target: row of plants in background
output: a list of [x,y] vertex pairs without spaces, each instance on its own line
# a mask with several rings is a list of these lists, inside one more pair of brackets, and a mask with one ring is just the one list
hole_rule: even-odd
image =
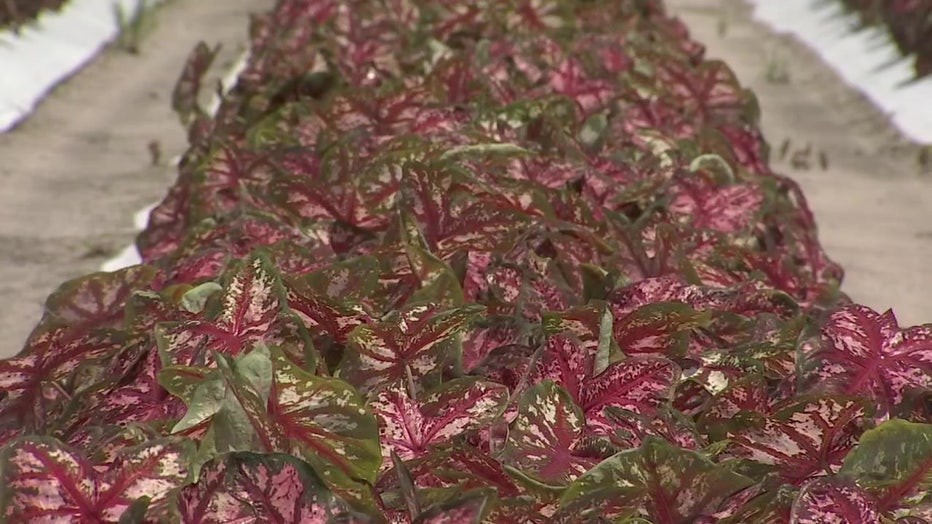
[[179,177],[137,241],[144,264],[67,282],[48,299],[46,314],[18,357],[0,362],[0,510],[8,522],[369,522],[470,523],[932,522],[932,426],[928,422],[932,368],[932,325],[901,329],[892,312],[876,313],[837,292],[843,271],[824,254],[804,198],[795,182],[770,170],[754,98],[722,62],[710,61],[658,1],[484,0],[480,2],[280,0],[273,11],[253,18],[251,60],[214,117],[197,106],[197,95],[216,50],[196,47],[176,88],[173,104],[189,131],[190,147],[179,165]]
[[0,29],[11,29],[16,30],[20,27],[36,19],[40,12],[47,10],[59,10],[66,2],[66,0],[0,0]]
[[903,56],[914,56],[914,65],[917,77],[922,78],[932,73],[932,3],[922,0],[840,0],[845,8],[858,14],[865,25],[884,25]]

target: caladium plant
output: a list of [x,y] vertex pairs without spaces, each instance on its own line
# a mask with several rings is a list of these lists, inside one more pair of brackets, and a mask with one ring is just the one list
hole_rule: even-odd
[[179,166],[179,176],[137,241],[144,264],[109,274],[93,274],[62,285],[19,356],[0,362],[0,514],[9,522],[387,522],[398,523],[697,522],[926,522],[930,517],[932,326],[900,327],[892,312],[876,313],[837,292],[842,273],[818,244],[814,221],[797,183],[770,170],[753,97],[722,62],[703,61],[702,49],[656,0],[625,2],[482,0],[472,2],[280,0],[274,9],[253,19],[251,59],[213,118],[196,106],[197,92],[213,50],[195,48],[172,101],[189,129],[190,147]]

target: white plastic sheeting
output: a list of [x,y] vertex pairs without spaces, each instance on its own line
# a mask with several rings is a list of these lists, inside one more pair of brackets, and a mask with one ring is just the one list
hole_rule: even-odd
[[[125,14],[135,12],[137,0],[69,0],[60,11],[41,12],[35,22],[20,28],[19,33],[9,30],[0,31],[0,132],[7,131],[32,112],[35,106],[50,89],[75,72],[96,55],[104,45],[115,38],[120,28],[116,15],[116,5],[120,6]],[[154,5],[162,0],[147,0],[148,5]]]
[[811,48],[848,83],[859,90],[892,119],[893,124],[906,136],[919,143],[932,143],[932,78],[928,77],[919,81],[913,81],[912,57],[903,58],[884,29],[878,26],[854,32],[859,17],[847,13],[836,3],[820,0],[748,0],[754,7],[754,17],[781,32],[791,33]]
[[[106,261],[101,267],[102,271],[112,272],[141,263],[141,257],[135,245],[135,243],[127,246],[115,257]],[[239,75],[245,67],[250,53],[244,52],[238,59],[234,65],[221,80],[223,93],[228,92],[235,84]],[[134,226],[137,231],[142,231],[147,226],[150,213],[159,203],[154,203],[137,212],[134,216]],[[212,115],[218,110],[221,102],[220,97],[215,93],[207,109]],[[175,158],[172,163],[176,164],[180,158]]]

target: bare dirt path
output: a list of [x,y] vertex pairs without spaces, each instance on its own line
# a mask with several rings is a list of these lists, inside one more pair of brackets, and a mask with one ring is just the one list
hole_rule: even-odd
[[[668,9],[685,22],[694,38],[707,46],[709,56],[727,61],[743,85],[756,92],[761,106],[763,131],[772,148],[773,168],[794,177],[801,185],[818,222],[820,239],[831,257],[843,265],[847,274],[842,289],[857,301],[880,311],[892,308],[903,326],[932,322],[932,171],[923,173],[917,158],[918,148],[903,140],[876,108],[850,88],[809,49],[788,36],[774,34],[767,26],[753,22],[751,8],[739,0],[667,0]],[[780,153],[786,139],[791,143],[783,159]],[[820,165],[822,153],[829,164],[826,170]]]
[[[106,49],[96,60],[49,95],[29,118],[13,131],[0,135],[0,358],[18,353],[32,327],[39,321],[45,298],[65,280],[96,271],[102,263],[135,238],[131,216],[142,207],[162,198],[176,173],[167,160],[184,151],[187,137],[170,108],[170,94],[189,52],[199,40],[224,46],[212,76],[216,79],[246,47],[249,13],[270,9],[272,0],[171,0],[157,9],[155,30],[143,40],[140,55],[132,55],[117,49]],[[147,145],[155,139],[162,147],[162,164],[153,167]]]

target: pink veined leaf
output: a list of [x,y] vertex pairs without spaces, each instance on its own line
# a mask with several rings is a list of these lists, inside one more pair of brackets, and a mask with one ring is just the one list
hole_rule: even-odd
[[725,498],[753,484],[753,480],[731,470],[728,466],[714,463],[699,452],[681,449],[657,437],[648,437],[639,448],[622,451],[603,461],[571,483],[561,496],[561,510],[554,521],[567,523],[584,511],[591,514],[594,509],[601,516],[622,521],[627,517],[640,514],[657,524],[673,524],[699,521],[699,517],[711,514]]
[[[500,462],[481,450],[470,445],[452,444],[436,444],[424,457],[404,462],[414,483],[419,488],[436,487],[457,487],[464,491],[471,489],[493,486],[500,496],[518,496],[522,491],[512,478],[503,470]],[[381,493],[392,489],[399,482],[394,468],[382,472],[376,487]]]
[[544,380],[525,390],[520,399],[517,416],[511,425],[501,459],[503,463],[514,468],[523,474],[540,482],[561,486],[570,482],[596,464],[597,460],[578,451],[584,435],[585,421],[583,411],[574,403],[570,394],[551,380]]
[[487,199],[479,198],[457,185],[453,176],[426,166],[415,165],[407,167],[401,186],[401,196],[421,229],[431,251],[440,252],[450,252],[460,249],[478,250],[483,251],[505,243],[503,237],[512,236],[521,229],[521,216],[509,209],[495,206]]
[[897,411],[901,407],[906,389],[932,390],[932,324],[901,329],[892,311],[879,314],[865,306],[851,305],[832,313],[822,328],[822,346],[812,357],[819,365],[813,376],[816,387],[869,398],[882,410],[877,416]]
[[798,485],[813,477],[837,473],[845,457],[854,446],[862,431],[862,419],[865,413],[863,403],[851,398],[826,396],[796,399],[776,411],[774,415],[765,417],[757,424],[727,435],[731,442],[731,454],[774,467],[785,481]]
[[414,520],[412,524],[480,524],[488,502],[487,496],[482,494],[470,495],[439,504],[426,510]]
[[[716,393],[708,405],[708,409],[703,412],[700,418],[700,424],[709,432],[715,432],[718,426],[728,421],[743,411],[767,412],[769,407],[769,397],[765,382],[760,376],[751,375],[740,379],[729,384],[722,390]],[[713,379],[709,382],[715,384],[714,378],[721,376],[725,380],[726,375],[719,371],[712,374]]]
[[752,184],[735,184],[717,187],[707,177],[694,176],[681,179],[673,188],[673,193],[669,208],[672,213],[688,221],[693,227],[710,229],[727,233],[732,233],[747,230],[757,222],[756,217],[764,197],[760,189]]
[[640,307],[659,302],[681,302],[698,309],[706,309],[710,306],[717,305],[720,301],[708,290],[699,286],[686,284],[679,275],[667,275],[659,277],[646,278],[612,292],[609,299],[615,319],[621,319],[630,314]]
[[604,372],[594,376],[594,350],[587,351],[566,335],[555,335],[548,338],[547,347],[537,371],[540,378],[552,379],[565,388],[583,411],[585,418],[585,425],[598,434],[612,435],[613,425],[603,412],[605,408],[610,406],[649,416],[660,405],[672,396],[673,388],[681,372],[674,363],[664,358],[651,356],[632,357],[610,364]]
[[670,59],[658,58],[658,76],[656,81],[661,82],[670,93],[678,99],[670,105],[682,105],[685,109],[695,112],[696,118],[704,120],[734,122],[744,120],[747,110],[747,92],[740,87],[734,74],[726,63],[718,60],[705,61],[698,67],[691,67],[687,62]]
[[857,480],[858,485],[870,491],[876,497],[878,510],[888,514],[905,510],[914,515],[930,518],[932,495],[932,424],[911,422],[900,419],[890,419],[867,431],[862,434],[857,446],[846,456],[840,474]]
[[315,376],[291,362],[282,351],[275,349],[273,353],[274,375],[268,405],[268,413],[263,422],[274,426],[290,443],[289,449],[283,450],[301,456],[310,463],[332,489],[340,493],[336,486],[348,480],[374,482],[381,462],[377,420],[366,407],[364,401],[348,383],[340,379]]
[[158,271],[151,266],[139,265],[108,273],[102,272],[75,279],[63,284],[46,299],[44,316],[38,329],[44,326],[67,326],[77,330],[92,328],[122,328],[125,304],[134,291],[144,290],[157,283]]
[[202,80],[217,54],[220,48],[211,49],[201,40],[189,54],[182,73],[175,86],[172,95],[172,108],[178,115],[184,125],[188,125],[196,115],[202,112],[198,105],[198,97],[201,90]]
[[423,400],[411,399],[399,384],[382,390],[370,406],[380,421],[380,438],[382,446],[383,469],[391,466],[390,456],[393,451],[406,460],[423,456],[433,445],[445,442],[471,429],[486,425],[498,416],[508,398],[508,390],[502,385],[470,378],[463,378],[447,382],[424,396]]
[[555,92],[563,94],[571,98],[584,113],[589,113],[601,107],[608,102],[615,92],[610,83],[604,80],[587,77],[580,64],[574,58],[567,58],[550,73],[549,84]]
[[449,344],[484,307],[476,305],[469,305],[443,311],[432,305],[418,305],[401,312],[391,320],[358,326],[350,335],[347,353],[340,367],[340,374],[362,391],[370,391],[376,388],[411,376],[415,378],[423,377],[436,370],[447,357],[444,353]]
[[287,454],[261,454],[238,452],[223,455],[205,464],[196,483],[186,486],[180,491],[177,501],[177,508],[183,524],[263,523],[267,522],[317,524],[333,522],[338,516],[344,518],[339,522],[360,523],[365,522],[352,514],[347,504],[328,489],[306,462]]
[[173,489],[181,486],[188,474],[188,464],[194,452],[193,443],[170,438],[157,440],[122,450],[111,468],[104,473],[97,473],[90,462],[70,447],[51,437],[27,437],[13,442],[5,447],[0,458],[4,496],[1,512],[7,522],[89,522],[96,521],[115,522],[133,502],[142,497],[149,497],[148,514],[155,518],[165,513],[165,506]]
[[256,256],[242,264],[233,274],[232,279],[227,283],[218,315],[211,320],[199,320],[160,325],[158,330],[159,350],[165,365],[207,365],[212,350],[229,355],[236,355],[248,348],[251,344],[261,341],[276,343],[280,335],[275,330],[282,312],[282,297],[281,286],[276,271],[264,257]]
[[615,339],[621,351],[627,354],[659,354],[675,357],[685,352],[691,329],[706,327],[711,323],[711,313],[707,311],[698,311],[686,304],[675,302],[658,302],[640,307],[614,323]]
[[74,398],[80,401],[71,409],[67,427],[62,429],[64,435],[68,435],[68,442],[73,445],[87,438],[90,432],[95,431],[94,427],[111,424],[120,425],[136,422],[152,422],[162,420],[176,420],[184,414],[184,405],[180,399],[172,397],[159,384],[156,379],[157,370],[161,367],[157,352],[153,348],[144,355],[141,360],[130,368],[126,377],[115,386],[108,384],[104,387],[88,389]]
[[46,423],[46,418],[56,404],[68,401],[68,394],[73,394],[75,387],[70,382],[79,367],[98,364],[102,366],[124,346],[117,334],[107,331],[92,333],[60,327],[34,333],[28,341],[24,352],[13,358],[0,360],[0,389],[4,394],[0,401],[0,428],[8,427],[23,431],[43,431]]
[[334,341],[341,344],[345,343],[349,334],[356,326],[366,323],[369,319],[361,303],[377,288],[379,275],[378,263],[374,258],[360,257],[349,261],[330,265],[301,276],[285,276],[285,283],[288,304],[314,336],[322,332],[332,337]]
[[880,514],[876,507],[876,502],[871,495],[856,485],[852,480],[839,477],[828,477],[812,480],[803,485],[792,506],[790,517],[790,524],[822,524],[836,522],[840,523],[881,524]]

